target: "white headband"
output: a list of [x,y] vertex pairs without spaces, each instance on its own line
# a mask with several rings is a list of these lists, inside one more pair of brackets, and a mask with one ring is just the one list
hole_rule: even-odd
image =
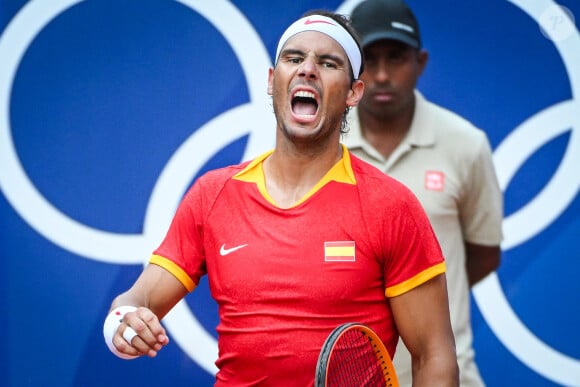
[[319,15],[312,15],[298,20],[289,26],[281,37],[277,47],[276,58],[276,64],[280,55],[281,49],[289,38],[299,33],[307,31],[316,31],[326,34],[340,44],[346,53],[351,65],[355,79],[358,79],[362,60],[361,53],[356,42],[347,30],[331,18]]

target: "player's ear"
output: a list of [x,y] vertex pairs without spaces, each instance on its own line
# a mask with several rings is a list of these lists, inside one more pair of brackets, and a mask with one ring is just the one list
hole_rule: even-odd
[[353,107],[351,106],[356,106],[362,97],[364,92],[364,83],[360,80],[355,80],[352,84],[346,102],[348,106]]
[[270,97],[273,93],[273,85],[272,87],[273,81],[273,73],[274,69],[270,67],[268,73],[268,83],[267,92]]

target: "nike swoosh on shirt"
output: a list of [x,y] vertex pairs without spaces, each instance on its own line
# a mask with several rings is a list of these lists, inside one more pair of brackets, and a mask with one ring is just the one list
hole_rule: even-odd
[[245,244],[237,246],[230,248],[229,249],[225,247],[227,245],[223,244],[220,248],[220,254],[221,256],[225,256],[229,254],[247,246],[249,245],[247,244]]

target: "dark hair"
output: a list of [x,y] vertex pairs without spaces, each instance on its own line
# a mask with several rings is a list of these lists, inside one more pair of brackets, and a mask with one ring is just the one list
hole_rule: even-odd
[[[338,23],[351,35],[358,47],[361,58],[361,65],[359,75],[363,73],[364,69],[364,52],[362,48],[362,44],[357,32],[351,25],[350,19],[348,16],[330,11],[321,9],[316,9],[305,12],[302,17],[317,15],[324,16],[332,19]],[[346,107],[342,120],[340,131],[341,134],[345,134],[349,132],[347,116],[351,108],[350,107]],[[358,78],[355,78],[352,66],[349,60],[351,80],[351,85]]]

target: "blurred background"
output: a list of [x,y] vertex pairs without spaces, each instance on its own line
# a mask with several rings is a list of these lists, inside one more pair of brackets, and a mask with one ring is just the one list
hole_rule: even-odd
[[[270,98],[266,95],[267,75],[279,38],[286,26],[308,9],[323,8],[348,13],[356,1],[307,0],[279,2],[233,1],[107,0],[0,0],[0,305],[1,311],[0,386],[211,386],[217,349],[215,341],[216,310],[205,281],[164,319],[172,342],[155,359],[119,360],[108,351],[102,337],[102,324],[113,297],[135,281],[153,248],[160,242],[181,196],[196,177],[210,169],[245,160],[273,147],[274,124]],[[579,0],[477,0],[431,2],[408,0],[419,20],[425,48],[430,52],[430,61],[418,87],[429,99],[463,115],[488,133],[505,199],[503,258],[500,269],[473,290],[472,306],[476,356],[483,377],[489,386],[580,386],[580,248],[577,241],[580,234],[580,39],[576,19],[580,17]]]

